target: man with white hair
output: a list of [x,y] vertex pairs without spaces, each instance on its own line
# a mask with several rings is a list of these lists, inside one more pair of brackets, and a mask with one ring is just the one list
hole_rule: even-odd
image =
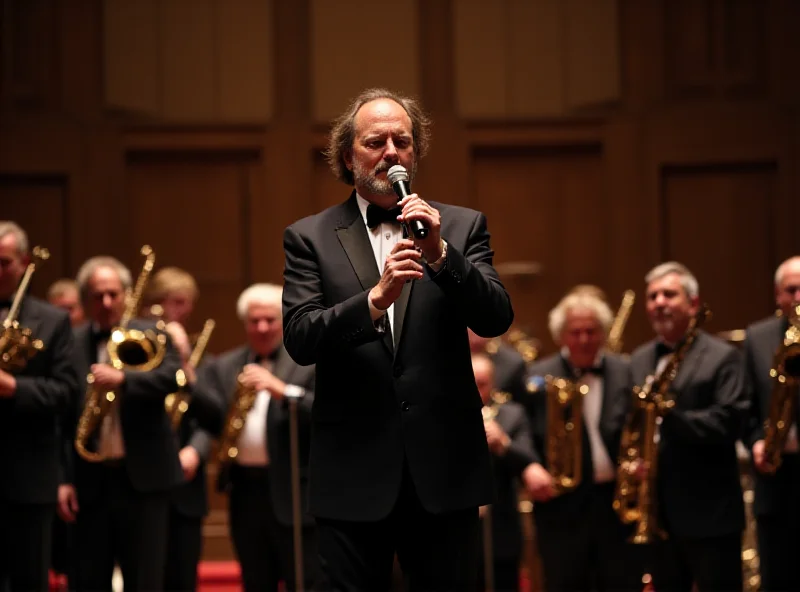
[[[30,330],[34,339],[40,339],[44,346],[22,368],[0,361],[0,590],[47,590],[51,553],[52,524],[54,520],[58,486],[59,446],[59,422],[78,395],[78,380],[72,364],[73,339],[67,313],[26,293],[22,298],[17,320],[20,326]],[[0,221],[0,323],[7,318],[30,259],[27,236],[23,229],[12,221]],[[14,340],[4,343],[1,354],[9,353]]]
[[108,340],[113,329],[119,326],[126,308],[126,291],[132,284],[130,271],[117,259],[105,255],[88,259],[78,271],[76,278],[89,322],[75,329],[74,365],[80,376],[94,375],[94,387],[102,392],[114,391],[117,395],[114,403],[86,444],[103,458],[97,462],[90,462],[77,454],[74,445],[77,423],[85,404],[83,393],[62,432],[69,453],[65,456],[64,480],[59,489],[59,515],[66,522],[74,522],[73,573],[70,578],[70,588],[77,590],[109,590],[115,563],[119,563],[126,591],[163,590],[169,506],[172,490],[184,479],[178,459],[177,442],[164,408],[165,395],[177,391],[176,374],[181,366],[180,358],[170,339],[151,321],[133,318],[128,325],[129,329],[154,331],[165,338],[165,354],[159,365],[148,371],[115,368],[109,359]]
[[[669,393],[674,397],[674,407],[667,411],[657,429],[658,450],[656,484],[653,494],[659,511],[659,526],[667,535],[666,540],[658,540],[651,556],[653,583],[656,590],[691,590],[694,583],[699,590],[742,590],[741,537],[744,526],[744,509],[736,447],[748,405],[739,352],[727,342],[698,329],[694,340],[681,360]],[[631,354],[631,369],[635,385],[644,385],[648,377],[660,376],[676,350],[685,342],[692,318],[697,315],[701,305],[698,281],[685,265],[672,261],[655,266],[646,276],[646,310],[656,337],[638,348]],[[645,476],[648,468],[639,461],[638,475]]]
[[[534,500],[534,515],[543,567],[545,587],[549,590],[620,591],[641,589],[640,574],[635,551],[624,541],[631,528],[623,526],[612,507],[616,475],[615,468],[620,446],[621,433],[630,404],[632,387],[628,364],[623,357],[603,350],[614,318],[607,304],[595,294],[585,291],[570,291],[549,314],[549,327],[554,341],[561,347],[560,351],[533,364],[529,383],[532,387],[527,406],[532,426],[535,460],[524,472],[524,481]],[[583,426],[581,450],[575,452],[582,455],[580,482],[573,490],[557,492],[546,454],[548,438],[552,437],[548,423],[546,385],[542,379],[547,375],[564,378],[588,389],[582,400]],[[572,451],[562,450],[560,455],[569,456]]]
[[[797,563],[800,528],[800,511],[797,500],[800,496],[800,450],[797,433],[798,416],[791,418],[792,424],[781,457],[780,466],[770,474],[764,451],[764,421],[768,417],[775,380],[770,375],[776,353],[788,328],[792,310],[800,301],[800,256],[794,256],[784,261],[776,270],[774,283],[775,295],[778,312],[747,327],[743,346],[746,383],[752,400],[749,421],[743,441],[752,451],[755,473],[755,490],[754,511],[757,521],[757,538],[762,589],[768,591],[792,589],[797,584],[800,573]],[[800,389],[794,386],[794,398],[800,394]]]
[[222,354],[201,372],[207,387],[223,402],[226,409],[233,405],[238,383],[257,392],[255,401],[246,418],[235,446],[239,453],[220,468],[219,488],[229,493],[229,523],[235,551],[241,567],[245,592],[277,592],[279,581],[284,581],[286,590],[296,590],[294,564],[290,448],[290,415],[288,397],[299,396],[298,419],[299,465],[301,488],[304,582],[306,590],[316,590],[320,584],[314,521],[305,511],[305,493],[315,370],[314,366],[302,367],[295,363],[284,348],[281,305],[282,287],[272,284],[255,284],[243,291],[237,302],[237,313],[244,325],[247,344]]

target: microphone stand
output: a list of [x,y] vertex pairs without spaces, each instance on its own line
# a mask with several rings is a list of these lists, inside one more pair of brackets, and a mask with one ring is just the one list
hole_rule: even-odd
[[298,400],[302,395],[297,396],[287,396],[289,404],[290,420],[290,446],[291,480],[293,527],[294,565],[295,573],[295,592],[303,592],[304,588],[303,565],[303,555],[301,505],[299,465],[299,434],[297,408]]

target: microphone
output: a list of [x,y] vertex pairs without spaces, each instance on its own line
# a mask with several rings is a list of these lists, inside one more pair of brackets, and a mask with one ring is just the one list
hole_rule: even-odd
[[[399,200],[404,198],[411,194],[408,174],[405,168],[401,165],[397,164],[392,166],[387,172],[387,176]],[[425,227],[421,220],[411,220],[411,228],[416,239],[424,239],[428,234],[429,229]]]

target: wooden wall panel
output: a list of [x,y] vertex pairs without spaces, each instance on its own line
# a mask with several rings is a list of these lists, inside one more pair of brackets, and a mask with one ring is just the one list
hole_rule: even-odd
[[319,212],[327,208],[338,204],[346,200],[354,188],[345,184],[337,179],[334,175],[325,159],[319,152],[314,152],[313,182],[313,187],[312,191],[314,207],[312,213]]
[[50,251],[50,258],[37,270],[32,279],[29,293],[41,298],[45,298],[48,287],[54,281],[62,277],[74,277],[75,270],[69,266],[70,254],[68,219],[68,197],[66,180],[63,176],[46,175],[28,176],[0,175],[0,202],[2,206],[0,213],[0,219],[14,221],[21,226],[28,236],[30,249],[39,244]]
[[702,297],[710,306],[714,316],[707,326],[712,331],[742,328],[754,320],[770,314],[774,309],[773,275],[778,262],[770,235],[776,219],[784,214],[775,210],[777,170],[774,163],[716,164],[703,167],[668,167],[663,170],[662,200],[664,233],[662,260],[678,260],[688,266],[698,279]]

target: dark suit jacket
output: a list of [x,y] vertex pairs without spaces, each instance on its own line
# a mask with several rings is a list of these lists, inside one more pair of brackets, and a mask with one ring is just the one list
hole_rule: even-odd
[[[748,404],[743,376],[740,354],[735,348],[723,340],[700,331],[695,342],[687,353],[675,379],[672,390],[676,396],[675,407],[665,416],[661,425],[658,466],[658,503],[669,534],[692,538],[719,536],[741,531],[744,526],[744,509],[736,447],[736,441],[741,435]],[[656,341],[652,340],[636,349],[631,356],[631,367],[635,383],[641,385],[656,368]]]
[[[267,414],[267,451],[270,462],[270,490],[275,514],[279,522],[287,526],[292,524],[290,421],[289,401],[284,398],[281,402],[271,397]],[[310,414],[314,399],[314,366],[302,367],[294,362],[283,347],[280,347],[272,373],[284,382],[304,388],[306,395],[298,401],[298,433],[301,498],[305,510],[307,497],[307,474],[310,434]],[[246,345],[222,354],[214,363],[209,364],[206,376],[208,386],[223,402],[227,413],[237,387],[237,378],[244,365],[253,361],[254,355]],[[313,518],[304,512],[303,524],[313,524]],[[222,486],[226,488],[229,484],[223,472]]]
[[522,542],[521,520],[518,508],[519,488],[519,479],[525,468],[535,460],[532,446],[530,426],[524,407],[518,403],[508,402],[497,406],[497,414],[495,420],[512,441],[509,448],[503,456],[492,456],[492,462],[496,495],[496,499],[491,508],[493,555],[499,558],[513,558],[521,556]]
[[509,298],[492,265],[492,254],[484,214],[464,208],[432,203],[442,214],[442,236],[449,244],[446,262],[437,274],[427,267],[424,278],[407,283],[394,306],[395,331],[380,333],[370,316],[368,294],[381,278],[354,192],[348,201],[291,225],[284,233],[285,262],[283,299],[284,342],[291,356],[302,365],[316,363],[317,385],[312,420],[312,446],[310,460],[310,507],[313,514],[327,518],[371,522],[387,516],[397,500],[406,461],[420,501],[428,512],[438,513],[480,506],[492,501],[489,456],[481,413],[482,403],[474,381],[466,327],[483,336],[494,337],[506,332],[514,317]]
[[[619,453],[621,435],[632,398],[632,382],[629,365],[626,359],[616,354],[605,353],[603,357],[603,399],[599,427],[604,446],[612,463],[616,466]],[[578,511],[591,501],[591,491],[594,481],[594,469],[592,461],[591,446],[586,426],[584,422],[582,443],[582,476],[580,484],[573,490],[565,493],[547,502],[535,502],[534,507],[536,521],[563,525],[568,521],[583,520],[582,514]],[[547,408],[545,391],[541,389],[529,395],[528,409],[532,426],[535,461],[548,468],[546,455],[547,435]],[[534,363],[530,369],[531,376],[543,376],[550,375],[574,380],[574,371],[560,354],[556,353]]]
[[[162,363],[154,370],[147,372],[126,371],[118,402],[126,454],[124,465],[131,483],[135,490],[142,492],[167,491],[182,482],[183,477],[178,458],[178,443],[165,412],[164,401],[166,395],[177,390],[176,373],[181,366],[180,356],[167,335],[167,349]],[[86,462],[76,454],[73,444],[78,420],[84,406],[84,397],[80,397],[80,403],[76,407],[67,437],[70,450],[67,480],[76,486],[80,504],[92,503],[100,497],[103,472],[102,464]],[[75,328],[74,364],[80,376],[88,376],[91,364],[96,362],[97,348],[91,334],[90,325]],[[156,330],[154,323],[139,319],[133,319],[128,327],[142,330],[151,329]]]
[[513,400],[520,403],[524,401],[526,397],[526,376],[527,368],[524,358],[510,345],[500,341],[497,351],[490,355],[495,367],[495,385],[498,390],[507,392],[511,395]]
[[[750,413],[744,435],[742,439],[750,451],[755,442],[764,438],[764,422],[768,416],[774,381],[769,374],[777,350],[788,327],[786,318],[773,316],[750,325],[746,330],[743,352],[746,384],[751,403]],[[793,466],[783,463],[773,475],[766,475],[754,470],[755,482],[754,512],[757,516],[779,514],[791,505],[795,505],[798,500],[787,497],[793,490],[790,483],[800,481],[800,477]]]
[[11,398],[0,398],[0,498],[27,503],[52,503],[56,502],[59,479],[60,449],[60,420],[77,398],[78,380],[72,362],[73,339],[68,314],[32,296],[26,296],[23,300],[18,319],[21,326],[31,330],[33,337],[43,340],[44,350],[37,353],[20,372],[14,374],[17,382],[17,390]]

